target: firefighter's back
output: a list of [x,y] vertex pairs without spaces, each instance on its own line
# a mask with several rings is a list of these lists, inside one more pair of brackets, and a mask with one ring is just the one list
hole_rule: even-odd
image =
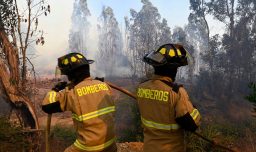
[[109,147],[115,143],[114,126],[114,114],[115,108],[113,99],[111,94],[110,87],[106,83],[96,80],[90,79],[92,78],[87,78],[74,87],[74,92],[73,90],[75,100],[69,104],[73,104],[72,115],[74,122],[75,127],[78,133],[77,139],[74,144],[78,149],[86,151],[101,151]]
[[175,111],[174,107],[176,103],[178,95],[177,92],[173,91],[172,88],[161,81],[162,80],[171,82],[171,79],[167,77],[156,76],[152,79],[139,85],[137,92],[138,101],[141,117],[142,123],[144,127],[144,152],[171,152],[169,151],[176,152],[180,152],[184,151],[184,132],[175,121]]

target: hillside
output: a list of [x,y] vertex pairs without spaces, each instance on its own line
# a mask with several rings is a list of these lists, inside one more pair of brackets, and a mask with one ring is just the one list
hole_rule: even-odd
[[[221,104],[210,97],[207,97],[203,100],[195,100],[192,96],[192,100],[196,105],[200,111],[203,117],[202,126],[198,131],[218,143],[240,151],[249,152],[253,152],[256,144],[256,127],[255,120],[250,117],[250,108],[247,103],[234,102],[227,104]],[[132,99],[114,90],[114,95],[116,99],[117,111],[116,126],[117,136],[119,141],[118,146],[120,152],[141,152],[143,145],[141,142],[134,142],[142,139],[138,134],[141,130],[140,125],[138,129],[138,116],[136,108],[136,102]],[[51,144],[54,145],[58,144],[60,151],[69,145],[73,143],[72,121],[70,112],[66,112],[64,113],[58,113],[53,115],[52,120],[52,140]],[[52,79],[44,79],[39,81],[38,82],[36,87],[37,93],[35,100],[35,105],[37,108],[37,112],[39,119],[40,127],[44,129],[46,122],[46,114],[41,111],[40,104],[46,92],[52,87],[56,80]],[[206,150],[218,151],[204,141],[192,135],[188,135],[187,141],[189,142],[188,147],[189,151],[195,151],[196,147],[199,146]],[[136,84],[127,79],[115,78],[113,82],[118,85],[133,91]],[[70,135],[67,138],[65,134]],[[69,138],[68,141],[64,139]]]

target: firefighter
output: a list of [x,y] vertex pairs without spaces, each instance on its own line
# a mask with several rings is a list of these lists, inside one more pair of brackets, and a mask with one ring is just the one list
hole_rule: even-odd
[[78,53],[70,53],[59,58],[58,59],[58,66],[62,75],[67,75],[70,84],[66,85],[66,83],[61,82],[54,86],[50,92],[48,92],[43,101],[42,106],[43,111],[49,114],[58,112],[71,111],[74,125],[77,134],[77,138],[73,145],[69,146],[64,152],[116,152],[115,136],[114,131],[114,116],[115,108],[113,99],[110,87],[105,83],[101,81],[92,79],[90,76],[90,72],[89,65],[95,61],[91,60],[87,60],[82,54]]
[[174,83],[178,68],[182,66],[188,65],[188,57],[189,55],[182,45],[174,44],[164,44],[157,50],[145,55],[143,61],[148,64],[153,66],[154,70],[154,75],[148,80],[140,84],[137,89],[137,99],[139,108],[141,115],[141,119],[144,130],[144,152],[185,152],[184,131],[189,131],[194,132],[198,128],[200,119],[199,111],[193,106],[185,89],[181,85]]

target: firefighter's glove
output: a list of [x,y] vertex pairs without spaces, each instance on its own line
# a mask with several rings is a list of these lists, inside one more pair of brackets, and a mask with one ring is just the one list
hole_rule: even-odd
[[185,130],[189,131],[194,132],[198,127],[193,119],[189,113],[186,113],[184,116],[176,118],[175,121]]
[[99,78],[101,77],[96,77],[95,80],[98,80],[104,82],[104,77]]
[[59,92],[61,90],[65,89],[66,85],[67,87],[67,82],[65,81],[63,81],[58,83],[51,89],[57,92]]

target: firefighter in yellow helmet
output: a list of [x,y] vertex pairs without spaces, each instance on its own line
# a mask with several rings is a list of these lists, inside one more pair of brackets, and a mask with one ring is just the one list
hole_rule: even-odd
[[113,99],[110,87],[105,83],[98,80],[95,80],[90,77],[90,73],[89,64],[93,63],[93,60],[87,60],[82,54],[78,53],[70,53],[63,56],[58,59],[58,66],[62,74],[67,76],[71,83],[66,86],[65,83],[58,83],[52,90],[48,92],[43,101],[42,106],[42,110],[47,113],[51,114],[56,112],[71,111],[74,125],[75,129],[77,133],[77,138],[73,145],[72,145],[65,150],[65,152],[116,152],[115,138],[114,129],[114,116],[115,108]]
[[188,53],[183,46],[176,44],[166,44],[161,46],[158,50],[145,55],[143,61],[153,66],[154,70],[154,74],[153,77],[139,85],[137,91],[137,98],[143,126],[144,130],[144,152],[185,152],[184,133],[185,130],[194,132],[198,127],[200,119],[199,111],[193,106],[185,89],[180,85],[174,83],[178,67],[187,65],[188,63],[187,56],[188,58]]

